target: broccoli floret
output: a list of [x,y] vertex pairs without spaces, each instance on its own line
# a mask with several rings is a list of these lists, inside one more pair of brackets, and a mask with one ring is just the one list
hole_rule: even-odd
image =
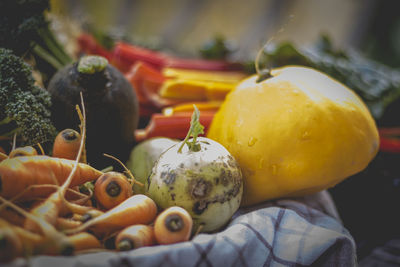
[[36,85],[31,70],[30,66],[19,57],[12,53],[12,51],[4,48],[0,48],[0,136],[9,137],[16,134],[23,145],[33,145],[39,143],[44,143],[53,140],[56,134],[56,130],[50,119],[50,115],[51,98],[47,90],[41,88]]
[[49,79],[56,71],[72,61],[70,57],[56,39],[49,27],[49,23],[44,13],[50,9],[50,5],[49,0],[0,0],[0,47],[2,47],[13,50],[16,55],[23,57],[30,55],[34,57],[37,64],[36,68],[44,75],[45,80]]

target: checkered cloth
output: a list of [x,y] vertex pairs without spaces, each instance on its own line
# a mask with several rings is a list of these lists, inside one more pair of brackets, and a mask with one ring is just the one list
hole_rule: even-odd
[[[251,267],[262,266],[356,266],[356,253],[355,242],[349,233],[342,225],[332,200],[328,192],[323,191],[317,194],[302,198],[277,200],[248,208],[242,208],[235,215],[230,223],[220,232],[213,234],[199,234],[189,242],[169,245],[141,248],[127,252],[103,252],[92,254],[86,254],[73,257],[59,257],[41,256],[31,259],[28,265],[37,267],[46,266],[75,266],[79,267],[88,266],[178,266],[247,266]],[[15,265],[23,266],[27,263],[22,260]]]

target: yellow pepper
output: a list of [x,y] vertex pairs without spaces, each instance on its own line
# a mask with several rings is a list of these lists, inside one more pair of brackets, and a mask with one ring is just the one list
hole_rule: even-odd
[[201,112],[205,111],[206,112],[216,112],[220,107],[222,103],[222,101],[204,101],[202,102],[190,102],[179,104],[177,104],[173,106],[167,107],[162,110],[162,113],[167,116],[182,112],[187,112],[192,113],[194,109],[193,105],[197,105],[196,106]]
[[217,71],[195,70],[182,69],[168,68],[164,68],[162,72],[165,78],[180,79],[195,80],[208,81],[228,83],[235,83],[235,84],[245,78],[246,78],[247,74],[243,72],[235,71]]
[[183,79],[171,79],[164,82],[159,92],[161,97],[185,100],[205,101],[206,100],[223,100],[227,94],[236,86],[236,83],[228,82],[219,82],[199,80]]

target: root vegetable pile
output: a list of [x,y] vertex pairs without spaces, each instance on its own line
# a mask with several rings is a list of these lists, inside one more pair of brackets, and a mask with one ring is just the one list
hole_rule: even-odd
[[79,133],[69,128],[59,132],[53,143],[52,155],[45,155],[31,146],[15,147],[9,152],[1,152],[0,177],[0,263],[9,262],[19,257],[27,258],[37,255],[74,255],[108,249],[117,250],[131,250],[146,246],[150,246],[188,241],[192,235],[193,219],[187,210],[177,206],[171,207],[158,214],[159,208],[152,198],[135,190],[133,186],[144,187],[144,185],[136,180],[125,165],[115,158],[122,165],[126,172],[108,171],[101,171],[85,163],[83,155],[85,146],[86,130],[86,119],[82,94],[81,96],[81,109],[76,106],[81,121]]

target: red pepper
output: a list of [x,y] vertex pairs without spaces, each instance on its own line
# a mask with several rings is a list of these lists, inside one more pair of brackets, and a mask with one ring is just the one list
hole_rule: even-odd
[[131,68],[125,75],[125,76],[135,89],[139,99],[140,103],[151,103],[149,98],[149,94],[157,93],[159,89],[165,80],[166,79],[162,73],[158,70],[143,62],[139,61],[131,67]]
[[112,63],[118,67],[122,72],[129,71],[133,64],[139,61],[144,62],[148,64],[157,69],[161,69],[164,65],[165,60],[165,56],[161,53],[144,48],[136,46],[122,42],[117,42],[112,52]]
[[[179,113],[172,115],[168,116],[158,113],[153,114],[149,123],[145,129],[139,129],[135,131],[136,142],[139,142],[147,139],[153,137],[167,137],[177,139],[184,139],[189,129],[192,113],[188,112],[186,113]],[[214,116],[215,112],[201,112],[200,117],[200,123],[205,127],[204,132],[207,133],[208,128],[210,125]]]
[[106,58],[110,61],[112,57],[112,56],[111,52],[107,50],[98,43],[94,38],[94,37],[88,34],[81,34],[77,39],[78,44],[80,51],[86,54],[97,55],[98,55],[102,56]]
[[396,153],[400,153],[400,128],[396,127],[392,127],[394,128],[379,128],[380,142],[380,150],[385,152]]
[[162,108],[182,102],[177,100],[169,99],[162,98],[158,93],[161,86],[166,79],[162,73],[157,69],[146,63],[139,61],[137,61],[125,75],[127,79],[132,85],[135,90],[138,97],[140,108],[140,116],[148,118],[152,113],[160,112]]
[[129,71],[132,65],[139,61],[144,62],[159,70],[165,67],[199,70],[224,71],[233,70],[243,70],[243,66],[239,63],[230,62],[221,60],[191,59],[175,57],[159,52],[122,42],[117,42],[112,51],[111,52],[102,47],[90,34],[83,34],[78,37],[78,43],[82,51],[89,54],[97,54],[105,57],[114,65],[123,72]]

